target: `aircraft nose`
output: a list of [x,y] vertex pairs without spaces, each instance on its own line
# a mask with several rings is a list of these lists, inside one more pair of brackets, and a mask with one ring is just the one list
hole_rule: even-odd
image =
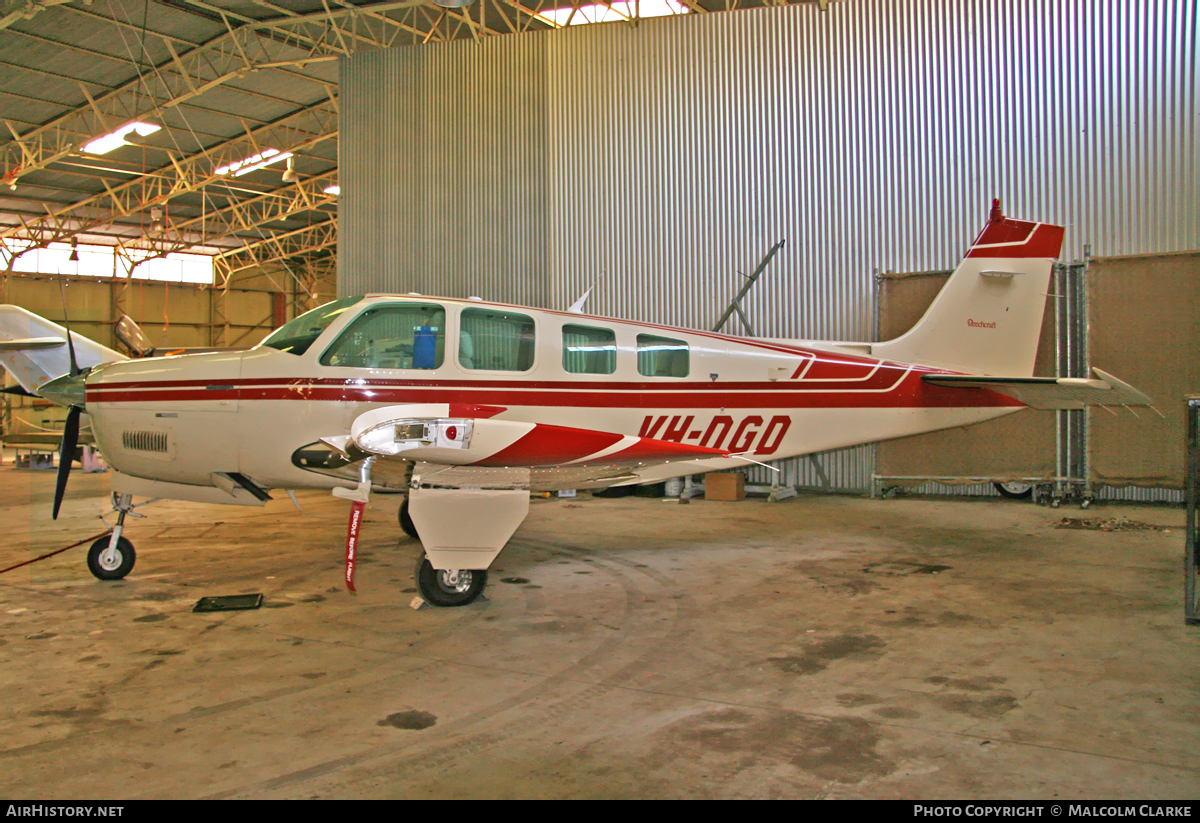
[[42,397],[61,406],[83,409],[85,405],[85,394],[86,374],[77,374],[75,375],[64,375],[49,381],[38,388],[37,393]]

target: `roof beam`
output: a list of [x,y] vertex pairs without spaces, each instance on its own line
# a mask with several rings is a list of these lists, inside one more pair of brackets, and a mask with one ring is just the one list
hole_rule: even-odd
[[230,277],[240,271],[261,266],[272,262],[309,255],[336,247],[337,241],[337,218],[332,218],[320,223],[285,233],[269,236],[234,250],[215,255],[213,259],[214,275],[220,275],[222,286],[227,286]]
[[0,29],[6,29],[13,23],[23,19],[29,19],[50,7],[63,4],[71,0],[4,0],[0,5]]
[[170,57],[155,66],[148,66],[134,79],[36,128],[15,135],[15,139],[0,145],[0,162],[4,184],[17,180],[21,174],[48,166],[91,140],[133,120],[158,120],[167,111],[218,86],[255,71],[299,66],[314,62],[331,60],[353,51],[391,46],[402,30],[381,22],[380,12],[417,6],[422,0],[401,0],[372,4],[236,24],[225,15],[226,33],[196,47],[180,51],[178,39],[147,31],[147,38],[156,38]]
[[[337,196],[324,191],[336,183],[336,170],[321,175],[303,178],[294,183],[251,199],[230,203],[223,208],[178,222],[164,222],[163,228],[149,231],[144,237],[134,238],[118,243],[118,252],[129,259],[134,266],[146,261],[185,251],[196,245],[212,245],[222,240],[239,236],[238,232],[251,232],[265,224],[286,219],[300,213],[319,210],[324,206],[336,205]],[[229,250],[235,254],[241,247]]]
[[274,148],[282,152],[298,153],[337,136],[337,103],[332,94],[328,98],[272,123],[187,157],[172,156],[169,164],[158,170],[116,186],[105,185],[105,190],[81,201],[53,210],[37,220],[25,221],[22,226],[0,230],[0,242],[18,237],[34,244],[29,248],[43,248],[54,242],[62,242],[74,234],[84,232],[165,203],[180,193],[194,191],[227,177],[216,174],[215,169],[260,153],[263,148]]

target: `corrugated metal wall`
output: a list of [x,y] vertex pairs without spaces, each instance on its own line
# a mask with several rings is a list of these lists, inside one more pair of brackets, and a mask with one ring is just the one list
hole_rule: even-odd
[[[981,224],[992,196],[1002,197],[1007,213],[1066,225],[1066,259],[1200,248],[1196,116],[1196,3],[1136,2],[863,2],[848,0],[822,12],[808,5],[675,17],[458,42],[357,55],[342,61],[339,291],[404,291],[489,298],[563,309],[599,279],[587,308],[595,313],[709,328],[761,256],[780,238],[789,241],[746,301],[758,335],[870,340],[874,334],[873,271],[951,269]],[[826,458],[831,483],[866,488],[874,453],[866,447]],[[795,461],[787,470],[801,480],[814,472],[810,461]]]

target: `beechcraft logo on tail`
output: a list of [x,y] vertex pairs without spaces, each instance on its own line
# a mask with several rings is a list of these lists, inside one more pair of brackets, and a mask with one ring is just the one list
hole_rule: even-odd
[[996,322],[978,321],[968,318],[967,323],[969,327],[978,328],[983,328],[996,329]]

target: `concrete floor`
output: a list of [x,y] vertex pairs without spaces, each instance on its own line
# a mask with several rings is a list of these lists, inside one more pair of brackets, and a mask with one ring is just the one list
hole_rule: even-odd
[[[127,580],[101,584],[86,571],[82,547],[0,576],[0,796],[11,798],[843,798],[1200,798],[1200,629],[1182,623],[1182,508],[1115,506],[1055,510],[1006,501],[872,500],[840,496],[681,505],[642,498],[539,501],[494,568],[486,600],[461,609],[414,611],[411,573],[420,547],[395,528],[399,497],[374,496],[364,530],[356,596],[342,586],[342,546],[348,503],[307,492],[301,518],[284,496],[260,510],[168,502],[146,506],[127,532],[141,554]],[[1,568],[101,531],[95,517],[105,505],[109,477],[75,472],[60,521],[49,520],[53,473],[18,470],[7,460],[0,470]],[[1071,531],[1052,528],[1063,517],[1124,517],[1169,527],[1170,531]],[[264,592],[263,609],[210,615],[190,611],[199,596]]]

